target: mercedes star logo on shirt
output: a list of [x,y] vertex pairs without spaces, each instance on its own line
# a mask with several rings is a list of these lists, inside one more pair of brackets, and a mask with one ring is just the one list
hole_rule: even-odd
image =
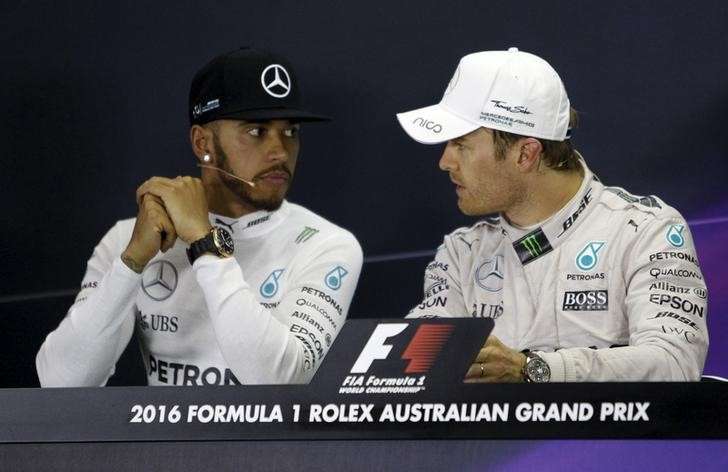
[[290,93],[291,87],[291,82],[289,74],[284,67],[278,64],[273,64],[266,67],[261,74],[261,83],[265,91],[270,95],[277,98],[284,98]]
[[502,255],[496,255],[494,259],[487,260],[476,270],[475,279],[479,286],[489,291],[494,292],[500,291],[503,286],[503,276],[502,267],[504,260]]
[[170,297],[174,292],[177,286],[178,280],[178,274],[174,264],[164,260],[159,260],[147,266],[143,273],[142,280],[142,289],[149,297],[156,301],[162,301]]

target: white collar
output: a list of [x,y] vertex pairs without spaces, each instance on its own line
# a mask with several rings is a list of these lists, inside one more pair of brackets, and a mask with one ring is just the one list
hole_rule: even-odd
[[500,225],[504,235],[510,239],[517,254],[524,265],[551,251],[565,240],[586,219],[586,215],[592,211],[595,206],[594,201],[598,199],[603,187],[599,185],[594,185],[598,180],[586,165],[584,161],[579,160],[585,173],[580,187],[576,194],[559,210],[535,228],[524,229],[516,227],[508,223],[504,217],[500,215]]
[[274,229],[290,214],[290,207],[288,203],[285,199],[280,208],[274,211],[268,211],[262,210],[244,215],[237,219],[219,215],[211,212],[209,216],[210,223],[215,226],[219,226],[230,231],[232,237],[236,240],[253,238],[265,234]]

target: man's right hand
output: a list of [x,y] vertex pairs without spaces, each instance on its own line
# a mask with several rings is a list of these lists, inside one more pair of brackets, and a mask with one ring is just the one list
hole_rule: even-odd
[[160,249],[165,252],[173,246],[177,238],[176,230],[160,198],[150,194],[145,194],[141,200],[139,207],[139,211],[131,239],[126,249],[122,254],[121,259],[128,267],[137,273],[141,273],[149,261],[157,254]]

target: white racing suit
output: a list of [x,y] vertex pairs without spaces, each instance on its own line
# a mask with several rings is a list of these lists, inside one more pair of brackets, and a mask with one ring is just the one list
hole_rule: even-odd
[[707,318],[707,292],[688,225],[679,213],[656,197],[636,197],[619,188],[603,186],[582,162],[585,174],[580,190],[567,205],[536,228],[518,229],[500,217],[487,218],[469,228],[461,228],[446,236],[434,259],[426,268],[423,302],[411,310],[409,317],[489,317],[495,320],[494,335],[512,349],[537,351],[550,366],[553,381],[675,381],[700,379],[708,347]]
[[57,329],[49,334],[35,359],[41,386],[100,386],[106,383],[136,327],[150,385],[205,385],[306,383],[311,379],[345,321],[362,266],[362,251],[354,236],[302,207],[286,202],[275,212],[259,211],[236,220],[211,214],[210,223],[229,229],[235,242],[234,257],[225,259],[205,254],[190,266],[186,253],[187,244],[180,240],[166,253],[159,253],[146,267],[141,275],[130,270],[119,258],[130,240],[135,219],[120,221],[105,236],[93,252],[75,302]]

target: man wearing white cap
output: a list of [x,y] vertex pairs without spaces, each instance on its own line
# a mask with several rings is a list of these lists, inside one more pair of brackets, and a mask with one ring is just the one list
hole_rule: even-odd
[[459,210],[468,215],[490,215],[469,228],[461,228],[447,235],[425,272],[424,299],[407,317],[491,317],[496,325],[467,374],[466,381],[501,382],[699,380],[707,354],[707,292],[689,229],[681,214],[656,197],[635,196],[618,187],[605,187],[595,176],[572,145],[569,133],[577,121],[560,77],[547,61],[511,47],[508,51],[482,51],[462,58],[439,104],[396,115],[401,125],[414,140],[426,144],[447,143],[439,164],[456,186]]

